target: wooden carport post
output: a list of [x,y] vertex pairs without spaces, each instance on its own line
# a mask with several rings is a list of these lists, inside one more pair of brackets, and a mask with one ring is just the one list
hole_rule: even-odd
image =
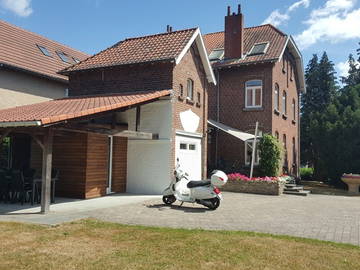
[[52,159],[53,137],[53,130],[49,127],[44,134],[43,145],[42,171],[42,180],[41,203],[41,212],[42,214],[46,214],[49,212],[51,199],[51,181],[52,163]]

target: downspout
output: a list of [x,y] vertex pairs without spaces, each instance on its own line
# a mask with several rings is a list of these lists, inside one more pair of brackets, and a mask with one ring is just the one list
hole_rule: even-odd
[[[203,105],[203,138],[202,157],[202,168],[203,166],[202,175],[202,179],[206,178],[207,176],[207,166],[205,168],[205,164],[207,165],[207,122],[207,116],[205,120],[206,112],[207,105],[208,107],[208,101],[206,104],[205,102],[209,100],[206,100],[205,96],[207,92],[207,79],[205,75],[203,80],[204,82]],[[206,152],[205,150],[206,148]]]
[[[219,113],[220,107],[220,80],[219,69],[216,70],[217,78],[217,97],[216,104],[217,102],[216,120],[219,124],[220,120],[220,111]],[[216,129],[216,133],[215,150],[215,166],[218,167],[218,139],[219,129]]]

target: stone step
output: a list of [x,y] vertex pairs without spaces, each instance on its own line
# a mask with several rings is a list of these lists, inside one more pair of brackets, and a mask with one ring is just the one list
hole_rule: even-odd
[[290,195],[304,196],[308,196],[306,195],[310,194],[310,191],[306,190],[301,190],[303,191],[285,191],[282,193]]
[[286,187],[285,186],[284,191],[299,191],[303,190],[303,186],[296,186],[294,187]]
[[285,187],[296,187],[298,185],[294,184],[285,184]]

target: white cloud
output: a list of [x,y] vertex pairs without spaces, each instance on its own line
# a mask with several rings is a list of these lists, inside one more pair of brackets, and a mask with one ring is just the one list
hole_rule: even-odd
[[[335,66],[338,72],[339,76],[343,77],[347,77],[349,74],[349,62],[347,61],[343,61],[345,62],[340,62],[335,65],[337,66]],[[357,67],[360,63],[358,62],[356,62]]]
[[297,42],[303,50],[320,41],[324,41],[334,43],[345,40],[356,38],[360,38],[360,8],[355,9],[356,0],[328,0],[323,7],[313,10],[308,20],[304,22],[308,27],[302,33],[298,34],[295,38]]
[[306,8],[308,8],[310,4],[310,0],[299,0],[291,5],[286,11],[285,13],[279,13],[281,12],[277,9],[272,12],[269,16],[270,17],[266,18],[262,24],[271,24],[275,26],[278,26],[284,23],[290,19],[290,13],[302,6]]
[[0,7],[6,10],[12,11],[13,12],[19,16],[24,17],[26,17],[30,15],[33,11],[31,7],[31,0],[0,0]]

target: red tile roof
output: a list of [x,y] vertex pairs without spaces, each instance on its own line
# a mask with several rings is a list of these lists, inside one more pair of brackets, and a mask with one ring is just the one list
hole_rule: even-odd
[[[113,110],[148,101],[154,100],[160,97],[171,94],[171,90],[162,90],[158,91],[137,92],[109,95],[76,97],[53,100],[35,104],[22,106],[0,110],[0,126],[21,126],[21,123],[13,123],[16,122],[40,122],[41,125],[56,123],[60,121],[68,120],[107,111]],[[23,126],[27,126],[27,124],[22,124]]]
[[167,61],[176,59],[188,43],[197,30],[197,28],[183,30],[135,38],[126,39],[76,65],[64,69],[61,73],[65,74],[72,71],[91,69],[103,67],[122,65],[158,61]]
[[[0,64],[11,67],[21,69],[39,74],[48,77],[63,80],[67,80],[67,77],[56,73],[60,70],[70,65],[62,61],[57,54],[57,51],[68,54],[73,65],[74,61],[71,57],[75,57],[81,61],[90,56],[89,55],[64,45],[23,29],[0,20]],[[51,53],[52,57],[44,55],[37,46],[38,45],[45,47]]]
[[[231,60],[216,63],[212,64],[215,66],[239,64],[245,64],[257,62],[263,62],[270,61],[276,59],[280,57],[285,45],[287,40],[287,36],[279,30],[273,26],[269,24],[260,26],[245,28],[244,31],[244,49],[245,53],[249,53],[252,48],[254,44],[258,43],[269,42],[269,46],[265,54],[259,55],[246,56],[244,59],[229,59]],[[204,35],[204,42],[207,49],[209,55],[214,49],[220,48],[224,48],[224,32],[217,32]]]

